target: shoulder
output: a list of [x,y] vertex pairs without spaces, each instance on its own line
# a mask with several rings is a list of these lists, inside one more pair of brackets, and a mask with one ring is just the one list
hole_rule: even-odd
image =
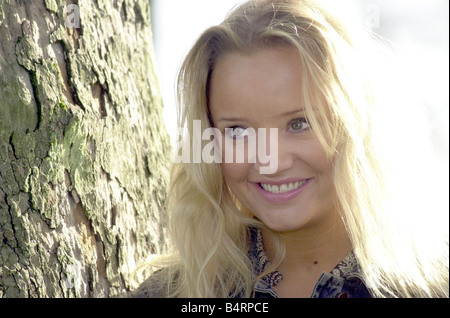
[[147,279],[142,283],[140,285],[136,290],[131,293],[131,298],[165,298],[170,296],[169,285],[170,278],[168,269],[160,269],[155,272]]

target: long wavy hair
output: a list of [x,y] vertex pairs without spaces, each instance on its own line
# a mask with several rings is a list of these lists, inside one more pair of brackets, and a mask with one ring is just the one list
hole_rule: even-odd
[[[192,150],[193,120],[200,120],[203,128],[212,127],[208,105],[210,78],[219,57],[230,52],[247,53],[263,48],[288,45],[298,50],[303,72],[303,79],[299,86],[303,93],[306,114],[314,135],[333,162],[337,204],[367,285],[374,297],[448,297],[448,223],[439,213],[443,196],[426,197],[434,194],[449,195],[438,192],[437,183],[427,183],[427,176],[439,176],[432,169],[435,165],[426,159],[411,167],[410,163],[417,159],[417,151],[428,153],[425,123],[422,117],[412,117],[413,108],[405,97],[397,98],[399,90],[382,83],[394,75],[382,73],[380,82],[372,76],[380,71],[376,56],[383,52],[374,37],[350,27],[314,2],[307,0],[254,0],[235,7],[221,24],[207,29],[198,39],[186,57],[179,71],[178,85],[179,127],[183,130],[184,138],[180,143]],[[225,183],[219,163],[190,163],[178,162],[172,166],[168,203],[168,228],[173,249],[165,264],[169,267],[168,296],[191,297],[250,297],[255,278],[248,256],[248,226],[264,226],[239,204]],[[271,262],[273,270],[284,257],[284,247],[281,233],[278,242],[278,253]],[[419,120],[402,127],[402,119]],[[381,86],[383,93],[389,91],[396,94],[377,94]]]

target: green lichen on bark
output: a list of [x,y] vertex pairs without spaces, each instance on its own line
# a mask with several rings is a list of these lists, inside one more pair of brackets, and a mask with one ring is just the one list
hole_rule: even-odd
[[163,211],[169,147],[169,139],[162,122],[162,103],[154,70],[149,1],[141,0],[78,2],[80,29],[68,28],[66,24],[66,1],[24,2],[5,0],[0,3],[0,280],[0,297],[103,297],[120,295],[132,288],[132,274],[138,263],[150,254],[164,248]]

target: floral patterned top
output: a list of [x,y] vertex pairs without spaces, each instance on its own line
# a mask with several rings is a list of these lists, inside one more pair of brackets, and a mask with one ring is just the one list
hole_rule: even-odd
[[[329,273],[324,272],[320,277],[314,288],[311,298],[367,298],[371,297],[369,292],[360,273],[360,269],[356,258],[353,252],[351,252]],[[251,248],[249,252],[249,256],[254,268],[255,277],[260,275],[270,264],[265,253],[263,243],[261,231],[255,228],[250,229]],[[278,298],[275,287],[283,278],[282,274],[276,270],[265,275],[255,283],[253,294],[255,298]]]

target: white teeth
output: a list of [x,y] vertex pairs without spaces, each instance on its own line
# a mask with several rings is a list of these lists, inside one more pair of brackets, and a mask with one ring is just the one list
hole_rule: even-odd
[[304,184],[308,180],[301,180],[303,181],[298,181],[293,183],[283,184],[279,186],[277,185],[273,185],[269,184],[261,183],[262,188],[267,191],[273,193],[283,193],[294,190],[298,188]]

